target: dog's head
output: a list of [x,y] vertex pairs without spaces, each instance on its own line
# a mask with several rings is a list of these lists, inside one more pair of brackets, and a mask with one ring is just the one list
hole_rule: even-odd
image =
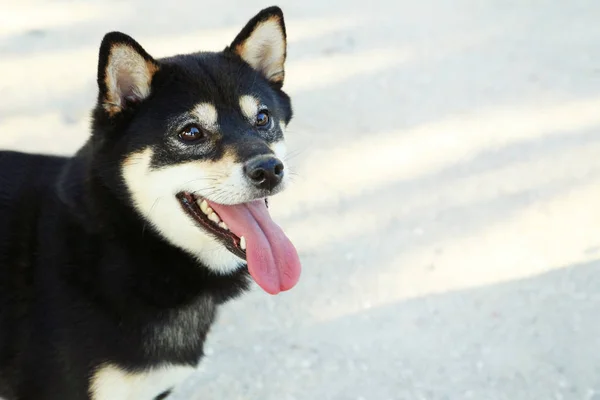
[[115,32],[107,34],[101,44],[98,75],[99,95],[94,115],[93,132],[94,147],[103,160],[119,160],[117,184],[125,188],[124,201],[131,202],[138,214],[166,240],[197,258],[202,265],[218,273],[226,274],[241,267],[246,260],[250,272],[258,284],[271,294],[291,288],[298,280],[300,269],[296,251],[281,229],[270,219],[265,199],[285,189],[289,174],[285,161],[284,131],[292,116],[290,99],[282,90],[286,52],[286,34],[283,15],[278,7],[264,9],[251,20],[223,52],[205,52],[155,59],[129,36]]

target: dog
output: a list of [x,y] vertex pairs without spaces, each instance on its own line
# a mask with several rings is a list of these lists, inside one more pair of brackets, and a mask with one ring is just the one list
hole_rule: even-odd
[[149,400],[166,398],[174,387],[193,372],[203,356],[203,345],[219,306],[248,289],[252,279],[270,295],[293,288],[300,276],[300,261],[295,247],[268,214],[267,198],[283,190],[289,182],[283,134],[292,117],[291,98],[282,90],[287,47],[285,25],[282,10],[275,6],[260,11],[222,52],[204,52],[154,59],[133,38],[116,31],[105,35],[99,49],[97,106],[92,110],[91,136],[75,155],[68,157],[0,151],[0,397],[9,400]]

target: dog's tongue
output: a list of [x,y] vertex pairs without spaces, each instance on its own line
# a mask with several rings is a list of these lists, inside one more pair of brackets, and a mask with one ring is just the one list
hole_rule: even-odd
[[271,219],[264,200],[257,200],[252,202],[235,205],[225,205],[209,202],[209,204],[226,224],[233,233],[239,237],[244,237],[246,241],[246,255],[249,272],[259,286],[269,293],[274,294],[291,289],[298,281],[300,274],[300,261],[296,249],[280,227]]

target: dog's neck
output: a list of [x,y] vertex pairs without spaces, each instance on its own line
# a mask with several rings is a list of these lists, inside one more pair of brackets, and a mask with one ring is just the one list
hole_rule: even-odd
[[129,230],[142,230],[145,222],[136,214],[134,209],[127,205],[124,198],[119,198],[112,188],[121,184],[118,176],[103,176],[97,167],[102,161],[94,159],[93,144],[90,139],[67,163],[63,169],[56,184],[56,191],[60,199],[85,227],[89,231],[93,233],[110,234],[127,234]]

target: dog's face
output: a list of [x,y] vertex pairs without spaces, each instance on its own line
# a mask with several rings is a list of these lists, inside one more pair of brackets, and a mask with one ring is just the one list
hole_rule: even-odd
[[282,90],[286,52],[286,36],[283,16],[279,8],[272,7],[262,11],[247,24],[230,46],[220,53],[196,53],[155,60],[134,40],[122,33],[108,33],[101,44],[98,80],[99,100],[94,115],[94,137],[105,158],[119,161],[120,180],[136,210],[164,239],[194,256],[206,267],[218,273],[227,273],[242,266],[246,260],[251,274],[260,286],[271,293],[289,289],[299,278],[299,262],[295,250],[280,228],[270,219],[266,205],[266,198],[284,189],[289,175],[285,160],[284,131],[292,116],[290,99]]

